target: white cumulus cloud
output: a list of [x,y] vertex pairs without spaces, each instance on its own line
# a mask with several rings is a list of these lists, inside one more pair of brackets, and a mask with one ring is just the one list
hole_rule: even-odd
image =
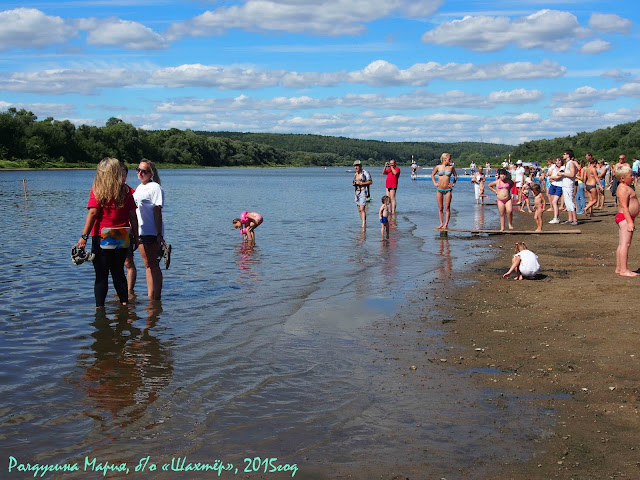
[[593,13],[590,18],[588,23],[590,27],[598,33],[616,33],[627,34],[631,33],[632,27],[632,21],[615,14],[611,14]]
[[486,16],[466,16],[461,19],[443,23],[422,35],[422,41],[426,43],[461,47],[478,52],[489,52],[502,50],[511,45],[524,49],[537,48],[554,51],[566,51],[572,48],[577,39],[585,38],[590,35],[587,29],[581,26],[575,16],[568,12],[544,9],[528,16],[511,19],[505,16],[496,17]]
[[24,92],[42,94],[60,94],[75,93],[87,95],[96,94],[101,88],[116,88],[129,86],[138,83],[146,77],[145,73],[119,68],[111,69],[53,69],[36,72],[18,72],[7,75],[0,74],[0,89],[15,92]]
[[611,43],[600,39],[597,39],[586,43],[580,48],[580,53],[585,54],[596,54],[603,53],[610,50],[612,47]]
[[45,15],[42,11],[31,8],[20,8],[0,12],[0,51],[16,48],[42,47],[54,44],[64,43],[77,35],[77,30],[68,24],[61,17]]
[[220,35],[229,29],[239,29],[247,31],[278,31],[292,33],[304,33],[312,35],[359,35],[365,31],[367,22],[386,17],[395,12],[412,17],[426,17],[432,15],[442,3],[442,0],[325,0],[303,1],[275,0],[249,0],[242,4],[221,7],[207,11],[191,19],[172,24],[168,31],[168,37],[172,40],[187,36],[209,36]]
[[560,92],[553,95],[551,99],[563,105],[559,108],[583,108],[591,106],[599,102],[606,101],[612,101],[621,98],[640,98],[640,83],[631,82],[624,84],[619,87],[608,89],[596,89],[590,86],[579,87],[572,92]]
[[91,45],[102,46],[115,46],[130,50],[151,50],[167,48],[168,44],[163,37],[149,28],[137,22],[111,17],[112,18],[99,19],[93,18],[78,20],[77,24],[79,28],[88,32],[87,37],[87,43]]

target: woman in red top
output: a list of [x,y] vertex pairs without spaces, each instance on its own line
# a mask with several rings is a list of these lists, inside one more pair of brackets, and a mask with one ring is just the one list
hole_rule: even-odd
[[135,203],[129,189],[122,181],[122,173],[120,162],[114,158],[105,158],[98,164],[87,207],[88,212],[82,234],[77,244],[79,249],[85,248],[90,233],[92,237],[92,251],[95,255],[93,262],[96,275],[94,289],[96,308],[103,308],[108,290],[108,276],[111,271],[112,280],[121,303],[126,306],[128,298],[127,280],[124,271],[124,263],[128,253],[129,239],[129,232],[133,233],[133,242],[138,243],[138,226]]
[[396,208],[396,192],[398,185],[398,181],[400,174],[400,168],[396,166],[396,161],[393,159],[385,164],[385,168],[382,173],[387,176],[385,185],[387,190],[387,194],[390,198],[391,202],[391,214],[395,214]]

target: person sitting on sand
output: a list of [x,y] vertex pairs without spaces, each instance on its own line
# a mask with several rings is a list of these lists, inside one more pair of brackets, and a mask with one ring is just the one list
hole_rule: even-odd
[[241,215],[241,217],[233,219],[233,224],[234,228],[241,228],[240,233],[244,236],[244,240],[252,244],[256,243],[255,242],[255,236],[254,231],[263,221],[263,216],[256,212],[250,212],[244,211]]
[[534,279],[540,270],[540,266],[538,262],[538,258],[536,254],[529,250],[524,242],[516,242],[514,248],[515,252],[510,269],[503,275],[503,278],[510,278],[511,273],[515,271],[517,276],[517,280],[522,280],[525,278],[530,279]]
[[619,228],[619,244],[616,251],[616,268],[615,273],[622,276],[638,276],[639,274],[630,270],[627,265],[628,259],[628,252],[635,228],[634,222],[635,218],[640,212],[640,205],[637,198],[636,193],[631,187],[633,180],[632,170],[629,165],[622,165],[617,168],[615,174],[618,180],[618,185],[616,193],[619,210],[615,218]]
[[497,199],[497,204],[500,215],[500,220],[501,226],[500,231],[504,231],[505,227],[505,218],[508,220],[508,229],[513,229],[512,220],[512,204],[511,189],[513,185],[513,181],[508,176],[508,172],[504,169],[498,169],[498,179],[488,184],[487,186],[492,192],[496,193]]
[[546,205],[545,200],[540,184],[534,184],[531,188],[534,195],[534,205],[533,209],[534,213],[534,217],[536,224],[536,231],[542,231],[543,217]]

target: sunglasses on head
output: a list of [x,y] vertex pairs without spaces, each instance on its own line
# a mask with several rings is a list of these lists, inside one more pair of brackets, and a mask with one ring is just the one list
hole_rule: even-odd
[[138,167],[136,169],[137,174],[138,173],[146,174],[151,173],[149,170],[142,169]]

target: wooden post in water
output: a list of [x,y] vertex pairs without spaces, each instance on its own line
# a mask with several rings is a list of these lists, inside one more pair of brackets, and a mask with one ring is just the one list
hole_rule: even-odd
[[25,197],[25,201],[26,200],[28,201],[26,185],[26,181],[23,177],[22,182],[23,180],[23,188]]

